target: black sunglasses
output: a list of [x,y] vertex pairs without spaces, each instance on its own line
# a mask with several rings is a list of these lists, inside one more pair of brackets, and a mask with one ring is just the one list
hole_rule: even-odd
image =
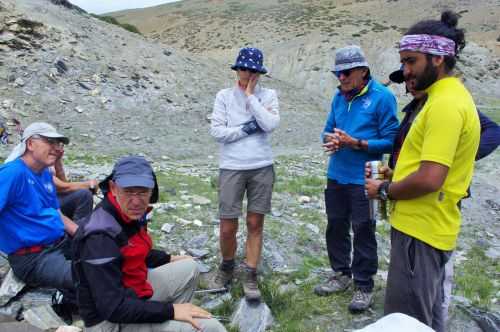
[[339,79],[342,74],[346,77],[350,77],[349,76],[355,68],[351,68],[349,69],[348,69],[340,71],[333,71],[334,75]]
[[254,74],[255,73],[260,73],[257,70],[248,68],[240,67],[239,66],[238,70],[243,71],[249,71],[249,72]]
[[30,138],[35,139],[43,140],[50,145],[53,146],[60,148],[64,147],[65,144],[60,139],[56,138],[52,138],[46,137],[39,135],[35,135]]

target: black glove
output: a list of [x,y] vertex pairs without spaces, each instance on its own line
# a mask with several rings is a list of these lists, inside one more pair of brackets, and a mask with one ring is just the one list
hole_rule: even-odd
[[251,121],[244,123],[243,124],[242,130],[249,135],[251,135],[255,133],[261,132],[263,131],[258,124],[256,120],[251,120]]

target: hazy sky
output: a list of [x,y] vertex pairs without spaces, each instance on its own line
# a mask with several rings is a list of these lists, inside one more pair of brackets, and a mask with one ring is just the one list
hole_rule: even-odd
[[90,13],[100,14],[108,12],[116,11],[126,9],[141,8],[153,6],[165,3],[174,2],[180,0],[68,0],[73,4],[78,6]]

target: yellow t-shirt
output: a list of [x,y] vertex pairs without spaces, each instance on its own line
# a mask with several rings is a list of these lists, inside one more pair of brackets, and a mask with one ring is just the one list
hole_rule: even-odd
[[438,249],[445,250],[451,250],[455,248],[461,221],[460,211],[457,204],[465,195],[472,178],[474,162],[479,143],[480,131],[480,124],[476,108],[472,98],[468,91],[458,79],[453,77],[447,77],[436,82],[427,89],[428,99],[422,109],[416,117],[403,144],[395,169],[393,181],[399,181],[417,171],[422,161],[432,161],[449,167],[448,174],[440,190],[411,200],[397,200],[390,218],[392,226],[402,232],[418,239]]

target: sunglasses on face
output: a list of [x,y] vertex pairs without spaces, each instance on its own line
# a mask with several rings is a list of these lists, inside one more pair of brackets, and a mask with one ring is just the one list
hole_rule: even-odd
[[34,136],[31,138],[42,140],[47,143],[53,147],[59,148],[63,148],[65,144],[60,140],[56,138],[51,138],[40,136]]
[[258,73],[258,71],[254,69],[246,68],[239,68],[237,69],[244,72],[248,71],[253,74]]
[[333,72],[336,77],[339,78],[340,78],[341,75],[344,75],[345,77],[349,77],[349,76],[353,71],[356,68],[350,68],[352,69],[348,69],[340,71],[335,71]]

